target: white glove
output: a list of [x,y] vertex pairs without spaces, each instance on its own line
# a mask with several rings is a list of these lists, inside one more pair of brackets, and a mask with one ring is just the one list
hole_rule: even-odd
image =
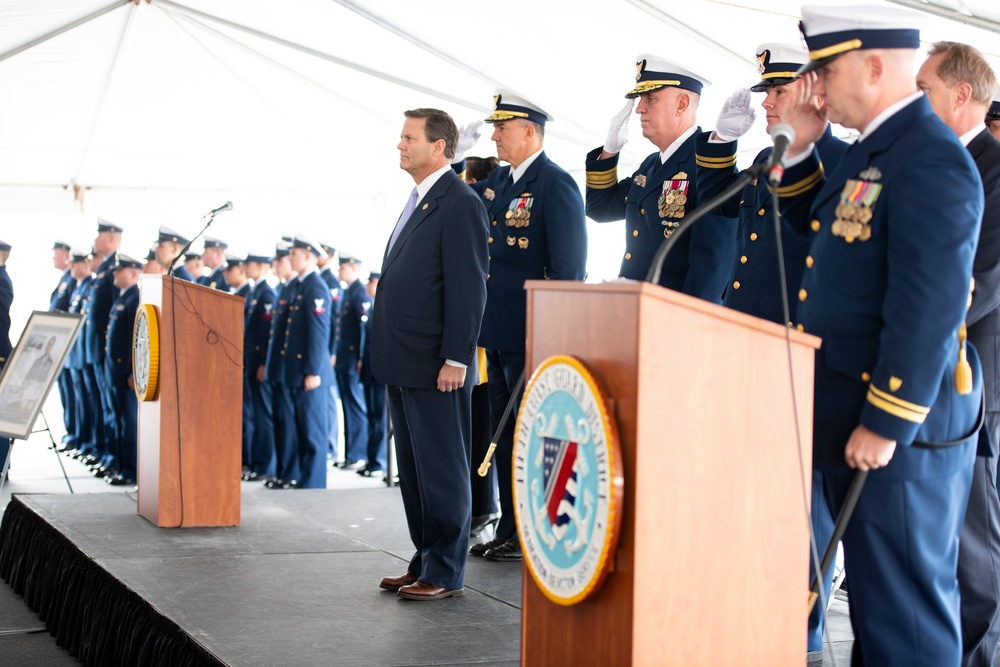
[[471,121],[459,129],[459,133],[455,156],[452,160],[452,164],[461,162],[465,158],[465,153],[475,146],[480,137],[479,130],[484,121],[479,120],[477,121]]
[[749,89],[737,89],[725,102],[720,113],[715,129],[716,136],[722,141],[734,141],[746,133],[754,123],[756,116],[755,110],[750,106],[751,98]]
[[619,153],[627,142],[629,131],[628,122],[635,106],[635,99],[629,99],[623,108],[613,117],[604,146],[604,151],[610,154]]

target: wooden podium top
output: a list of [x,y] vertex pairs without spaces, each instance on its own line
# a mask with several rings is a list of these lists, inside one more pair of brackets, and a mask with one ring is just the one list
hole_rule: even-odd
[[525,282],[525,290],[534,291],[588,292],[610,294],[616,293],[634,295],[644,298],[651,298],[670,303],[680,307],[695,311],[745,327],[784,339],[787,332],[792,342],[816,349],[821,346],[822,338],[793,329],[695,297],[642,281],[620,279],[615,281],[591,284],[577,281],[529,280]]

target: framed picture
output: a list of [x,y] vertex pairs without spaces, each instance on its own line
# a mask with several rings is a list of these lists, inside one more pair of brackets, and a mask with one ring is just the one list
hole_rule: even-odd
[[33,311],[0,377],[0,435],[18,439],[26,439],[31,432],[35,421],[54,381],[62,369],[67,355],[78,334],[82,318],[80,315],[55,312]]

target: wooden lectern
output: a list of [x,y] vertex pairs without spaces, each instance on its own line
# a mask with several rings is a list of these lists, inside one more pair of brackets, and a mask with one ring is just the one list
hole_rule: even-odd
[[[614,569],[594,596],[567,608],[548,601],[523,565],[521,655],[522,665],[645,665],[694,666],[803,664],[806,648],[808,573],[808,501],[810,490],[813,357],[819,338],[792,331],[792,362],[799,420],[794,418],[785,327],[646,283],[624,282],[589,285],[568,282],[528,281],[527,374],[547,358],[560,353],[579,357],[607,390],[620,431],[626,495]],[[801,452],[794,435],[800,429]]]
[[140,304],[155,305],[158,323],[158,390],[156,400],[138,402],[138,514],[160,527],[227,526],[240,524],[240,495],[243,367],[243,298],[168,276],[144,275],[140,282]]

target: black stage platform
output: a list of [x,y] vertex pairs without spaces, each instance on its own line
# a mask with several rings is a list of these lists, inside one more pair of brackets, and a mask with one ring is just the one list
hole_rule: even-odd
[[407,602],[377,588],[381,576],[403,574],[412,551],[397,490],[375,489],[279,491],[243,494],[241,527],[161,530],[137,515],[134,501],[126,494],[62,495],[18,495],[8,504],[0,531],[0,577],[20,594],[58,641],[85,664],[170,665],[515,665],[519,660],[521,565],[469,559],[465,597],[432,602]]

